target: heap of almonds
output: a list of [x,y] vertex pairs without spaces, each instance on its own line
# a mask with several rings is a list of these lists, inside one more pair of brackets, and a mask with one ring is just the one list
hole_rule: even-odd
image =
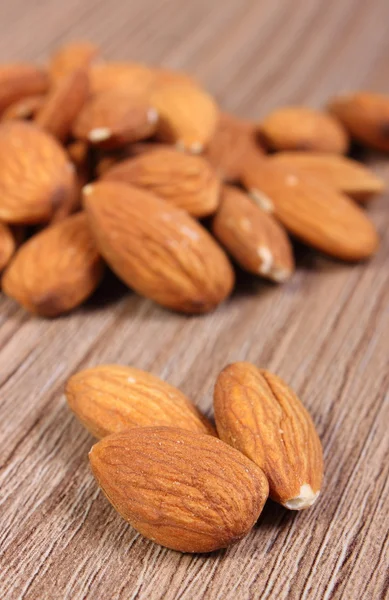
[[[103,277],[105,263],[132,289],[166,307],[188,313],[202,313],[213,309],[231,293],[234,285],[234,270],[229,257],[248,272],[282,283],[295,271],[290,235],[328,255],[347,261],[366,259],[376,251],[379,237],[361,205],[383,190],[383,182],[365,166],[345,156],[351,139],[376,149],[389,151],[389,96],[361,92],[333,99],[324,111],[295,107],[277,109],[257,124],[222,112],[213,99],[190,75],[130,62],[103,62],[96,46],[89,43],[74,43],[58,49],[45,68],[22,63],[0,67],[0,263],[3,291],[33,313],[52,317],[73,309],[94,292]],[[211,216],[208,228],[198,220]]]
[[92,447],[89,456],[93,474],[108,499],[123,518],[144,536],[166,547],[185,552],[209,552],[233,544],[248,534],[260,515],[268,497],[291,510],[302,510],[312,506],[319,495],[323,476],[323,461],[321,444],[310,415],[290,388],[279,377],[246,362],[228,365],[219,375],[214,389],[214,409],[217,431],[182,392],[154,376],[136,368],[113,365],[103,365],[82,371],[72,376],[66,385],[66,396],[71,409],[86,428],[101,440]]

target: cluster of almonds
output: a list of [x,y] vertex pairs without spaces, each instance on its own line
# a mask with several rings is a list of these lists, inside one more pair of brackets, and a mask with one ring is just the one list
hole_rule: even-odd
[[[349,261],[363,260],[377,251],[378,239],[374,226],[359,205],[383,190],[383,182],[364,166],[345,156],[351,138],[380,150],[389,151],[389,97],[362,92],[332,100],[327,111],[296,107],[277,109],[259,123],[248,122],[220,111],[213,98],[186,74],[129,62],[105,62],[98,59],[98,48],[91,43],[74,43],[58,49],[45,69],[23,63],[0,67],[0,267],[3,291],[33,313],[52,317],[73,309],[93,293],[102,278],[105,262],[132,289],[168,308],[189,313],[201,313],[213,309],[230,294],[234,284],[234,270],[225,250],[243,269],[279,283],[289,278],[295,267],[290,235],[333,257]],[[197,220],[212,216],[209,226],[211,233]]]
[[86,428],[100,440],[90,451],[89,458],[95,478],[110,502],[125,520],[146,537],[166,547],[185,552],[208,552],[228,546],[244,537],[256,522],[268,497],[291,510],[301,510],[312,506],[319,494],[323,476],[323,461],[321,444],[310,415],[293,391],[277,376],[246,362],[238,362],[228,366],[219,374],[214,391],[214,409],[217,431],[182,392],[147,372],[131,367],[104,365],[82,371],[71,377],[66,386],[66,396],[71,409]]

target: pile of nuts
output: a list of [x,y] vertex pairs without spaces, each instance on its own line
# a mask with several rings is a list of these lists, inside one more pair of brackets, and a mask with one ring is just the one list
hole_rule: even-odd
[[144,536],[166,547],[184,552],[209,552],[235,543],[247,535],[256,522],[268,497],[291,510],[303,510],[313,505],[319,495],[323,476],[323,461],[321,444],[310,415],[293,391],[277,376],[246,362],[228,365],[219,375],[214,389],[214,409],[217,431],[182,392],[154,376],[135,368],[116,365],[102,365],[82,371],[72,376],[66,385],[66,396],[71,409],[86,428],[101,440],[92,447],[89,456],[93,474],[108,499],[123,518]]
[[[295,266],[290,235],[328,255],[348,262],[366,259],[377,250],[379,236],[361,206],[385,188],[382,181],[365,166],[345,156],[351,139],[378,150],[389,151],[389,96],[360,92],[332,99],[325,111],[293,106],[276,110],[256,124],[222,112],[212,97],[188,74],[129,62],[103,62],[95,45],[86,42],[69,44],[57,50],[45,68],[22,63],[0,67],[0,263],[3,291],[33,313],[53,318],[76,307],[94,292],[103,277],[105,263],[133,290],[170,309],[188,313],[203,313],[211,310],[230,295],[236,281],[231,259],[246,271],[280,283],[292,276]],[[198,220],[211,217],[205,224]]]

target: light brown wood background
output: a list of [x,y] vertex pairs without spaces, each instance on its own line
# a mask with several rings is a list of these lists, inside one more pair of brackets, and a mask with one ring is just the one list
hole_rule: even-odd
[[[56,600],[209,599],[379,599],[388,597],[388,481],[389,233],[389,194],[374,201],[368,209],[382,236],[381,250],[371,263],[348,267],[299,250],[299,269],[289,284],[279,287],[244,278],[232,299],[209,316],[189,318],[170,313],[110,282],[84,307],[67,317],[52,321],[31,318],[12,302],[0,296],[0,520],[0,595],[2,599]],[[147,542],[124,523],[98,490],[88,468],[87,453],[94,441],[67,410],[62,394],[66,377],[82,368],[104,362],[131,364],[147,369],[182,388],[209,415],[214,378],[228,362],[244,359],[278,372],[295,388],[312,414],[325,447],[326,477],[322,497],[314,509],[296,515],[269,502],[253,532],[240,545],[206,556],[182,555]],[[0,59],[44,59],[57,44],[69,39],[86,37],[101,43],[107,57],[137,59],[190,70],[213,92],[224,107],[250,117],[258,117],[276,105],[294,102],[320,105],[331,93],[360,87],[389,92],[389,0],[191,0],[108,0],[14,0],[0,3]],[[371,157],[372,165],[389,181],[389,158]]]

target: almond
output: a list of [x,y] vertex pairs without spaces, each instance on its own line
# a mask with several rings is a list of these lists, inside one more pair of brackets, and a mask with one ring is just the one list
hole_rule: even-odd
[[144,97],[134,95],[131,91],[119,89],[113,89],[97,95],[90,99],[85,105],[74,124],[73,131],[74,136],[91,144],[110,149],[122,146],[127,143],[145,139],[153,135],[156,130],[158,118],[157,112]]
[[254,204],[248,196],[236,188],[229,186],[224,186],[220,206],[213,220],[212,229],[215,236],[230,253],[240,266],[246,270],[277,282],[282,282],[290,277],[294,269],[294,261],[292,248],[287,235],[282,227],[271,215],[267,214]]
[[66,395],[69,406],[84,426],[96,437],[100,438],[135,427],[156,426],[170,426],[200,433],[215,435],[214,428],[186,396],[174,387],[151,374],[136,368],[116,365],[102,365],[84,370],[72,376],[66,384]]
[[66,149],[70,159],[76,167],[84,168],[89,160],[89,147],[87,143],[80,140],[76,140],[67,145]]
[[310,415],[293,391],[277,376],[246,362],[239,362],[227,366],[220,374],[215,385],[214,400],[215,420],[220,438],[242,452],[263,470],[268,479],[271,498],[292,510],[302,510],[312,505],[319,495],[323,476],[323,461],[321,444]]
[[383,191],[385,187],[384,181],[380,178],[372,171],[362,164],[356,161],[337,154],[306,152],[281,152],[272,156],[270,160],[275,163],[283,165],[289,168],[299,168],[309,173],[318,178],[322,179],[337,190],[352,197],[355,200],[362,203],[368,200],[373,196]]
[[0,272],[6,267],[15,251],[16,246],[14,237],[12,232],[10,228],[5,224],[0,222]]
[[85,69],[77,69],[68,75],[61,78],[57,84],[48,95],[43,105],[37,113],[35,117],[35,123],[63,142],[65,142],[69,136],[73,124],[85,103],[89,94],[89,83],[87,73]]
[[0,219],[10,223],[35,223],[46,222],[57,216],[65,214],[69,211],[74,199],[75,188],[74,169],[65,152],[55,139],[32,124],[19,121],[15,121],[0,124]]
[[157,137],[164,142],[174,144],[181,150],[187,150],[194,153],[201,153],[209,143],[215,133],[218,117],[218,109],[216,103],[210,95],[194,82],[190,81],[186,78],[168,80],[160,80],[155,87],[151,96],[152,105],[156,108],[159,114],[159,120],[157,132]]
[[274,110],[263,120],[259,126],[260,133],[271,150],[299,150],[337,153],[344,154],[348,148],[348,136],[342,125],[330,115],[322,111],[298,106],[294,107],[285,107]]
[[212,310],[230,294],[234,281],[234,273],[226,255],[204,228],[184,211],[176,208],[147,191],[120,183],[107,181],[86,186],[84,193],[84,202],[91,227],[102,255],[118,276],[130,287],[166,307],[188,313],[202,313]]
[[42,70],[32,65],[22,64],[12,64],[0,66],[0,114],[12,104],[25,97],[39,94],[43,94],[47,91],[49,84],[49,80],[47,74]]
[[330,101],[329,106],[330,112],[337,117],[347,130],[352,138],[368,146],[385,152],[389,152],[389,95],[361,91],[351,94],[346,94],[336,97]]
[[258,519],[268,495],[268,483],[261,469],[243,455],[215,437],[168,427],[146,427],[108,436],[93,446],[89,456],[93,474],[108,499],[123,518],[144,536],[166,547],[183,552],[210,552],[237,542],[247,534]]
[[[235,182],[240,180],[242,169],[242,165],[252,148],[253,139],[253,127],[251,123],[227,113],[221,113],[218,120],[216,130],[205,152],[205,156],[223,180],[227,182]],[[258,141],[256,149],[259,155],[264,154]]]
[[107,171],[104,176],[105,180],[116,181],[127,183],[149,190],[168,202],[180,208],[184,209],[190,214],[197,217],[204,217],[214,213],[219,203],[220,191],[220,181],[213,170],[203,157],[184,154],[168,147],[161,149],[157,149],[119,163]]
[[3,276],[3,291],[18,302],[30,312],[49,317],[57,316],[72,309],[82,303],[95,289],[100,281],[103,271],[103,263],[97,251],[84,214],[79,213],[38,233],[21,246]]
[[287,167],[267,159],[252,165],[247,164],[244,176],[244,183],[257,203],[264,209],[273,213],[290,232],[304,242],[334,257],[348,261],[354,261],[364,259],[372,255],[378,248],[378,237],[374,226],[362,210],[348,197],[338,192],[325,182],[301,170]]
[[107,91],[121,89],[125,91],[130,92],[135,96],[140,96],[147,97],[155,81],[155,76],[154,71],[145,65],[140,63],[124,62],[116,62],[112,62],[102,63],[94,65],[90,70],[91,86],[91,92],[96,95]]
[[27,96],[20,99],[10,105],[4,112],[2,116],[2,121],[15,120],[26,120],[33,119],[38,111],[39,111],[45,102],[47,96],[38,94],[38,95]]
[[85,41],[76,41],[64,45],[55,52],[51,58],[49,70],[51,79],[56,83],[62,78],[67,76],[77,69],[84,69],[89,67],[99,54],[99,48],[93,43]]

